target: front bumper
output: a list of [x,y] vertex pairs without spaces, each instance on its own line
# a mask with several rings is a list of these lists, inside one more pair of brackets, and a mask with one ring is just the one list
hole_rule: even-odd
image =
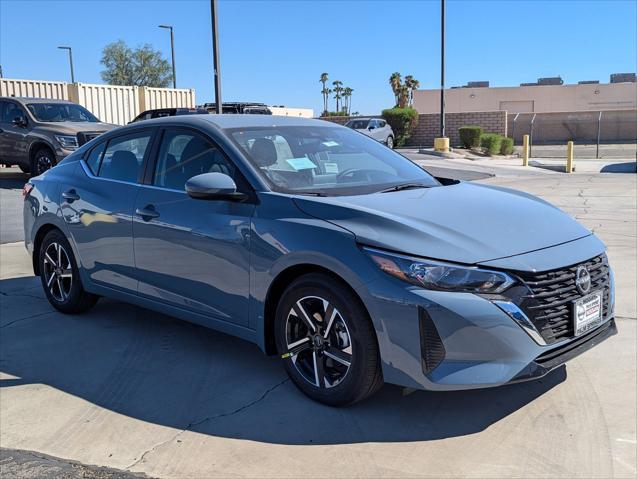
[[549,345],[538,343],[521,324],[492,300],[469,293],[456,293],[427,290],[409,285],[385,274],[366,284],[367,305],[377,333],[385,381],[407,387],[439,391],[484,388],[541,377],[567,361],[600,343],[617,332],[613,316],[613,304],[608,308],[609,314],[600,326],[583,336],[568,339]]

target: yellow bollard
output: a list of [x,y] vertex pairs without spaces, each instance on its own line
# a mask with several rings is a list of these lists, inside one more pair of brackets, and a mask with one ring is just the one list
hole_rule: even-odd
[[434,138],[434,150],[438,152],[449,152],[449,138],[445,137]]
[[528,166],[529,160],[529,135],[523,135],[523,166]]
[[567,144],[567,152],[566,173],[570,173],[574,171],[574,145],[573,141],[568,141]]

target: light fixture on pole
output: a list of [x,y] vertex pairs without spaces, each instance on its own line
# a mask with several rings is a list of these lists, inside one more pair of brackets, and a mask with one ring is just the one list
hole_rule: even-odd
[[176,79],[175,53],[174,46],[174,36],[173,27],[169,25],[160,25],[157,27],[161,28],[168,29],[170,30],[171,50],[172,68],[173,84],[173,88],[177,88]]
[[210,4],[211,12],[213,54],[214,83],[215,93],[215,109],[217,114],[222,114],[221,84],[218,47],[218,33],[217,10],[217,0],[211,0]]
[[58,49],[67,50],[68,50],[69,60],[70,65],[71,81],[73,83],[75,83],[74,70],[73,64],[72,51],[71,47],[67,46],[58,46]]

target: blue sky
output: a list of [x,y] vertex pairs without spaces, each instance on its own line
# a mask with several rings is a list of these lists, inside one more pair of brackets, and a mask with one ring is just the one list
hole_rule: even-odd
[[[376,113],[393,103],[388,78],[393,71],[414,75],[425,89],[439,86],[439,1],[269,1],[219,0],[220,48],[223,100],[261,101],[270,104],[313,108],[319,114],[322,103],[318,78],[323,71],[354,89],[353,109],[365,114]],[[540,77],[561,75],[567,83],[593,79],[608,83],[610,73],[637,71],[637,2],[633,0],[560,1],[540,0],[447,0],[447,86],[460,85],[472,80],[490,80],[492,86],[507,86],[535,80]],[[122,39],[133,46],[149,42],[170,58],[169,32],[156,27],[164,22],[174,25],[178,87],[196,88],[198,103],[213,100],[210,13],[208,0],[54,1],[0,0],[0,63],[6,78],[70,80],[66,53],[56,49],[57,44],[73,46],[76,80],[88,83],[101,83],[101,50],[107,43]]]

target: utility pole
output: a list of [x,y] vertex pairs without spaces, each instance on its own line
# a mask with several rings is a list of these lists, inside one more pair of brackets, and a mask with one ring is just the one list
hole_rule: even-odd
[[445,0],[441,0],[441,85],[440,108],[440,137],[442,138],[446,137],[445,132]]
[[440,120],[439,137],[434,139],[434,149],[435,151],[444,153],[449,152],[449,138],[446,137],[445,122],[445,0],[441,0],[441,78],[440,101]]
[[217,0],[211,0],[210,4],[211,12],[212,33],[213,53],[213,59],[214,79],[216,114],[222,114],[221,84],[221,79],[219,62],[218,41],[217,3]]
[[72,51],[71,47],[67,46],[58,46],[58,49],[67,50],[68,50],[69,60],[70,65],[71,81],[73,83],[75,83],[74,71],[73,64]]
[[176,78],[176,72],[175,57],[174,42],[174,38],[173,27],[169,25],[159,25],[159,28],[170,29],[171,51],[172,64],[173,80],[173,88],[177,89]]

